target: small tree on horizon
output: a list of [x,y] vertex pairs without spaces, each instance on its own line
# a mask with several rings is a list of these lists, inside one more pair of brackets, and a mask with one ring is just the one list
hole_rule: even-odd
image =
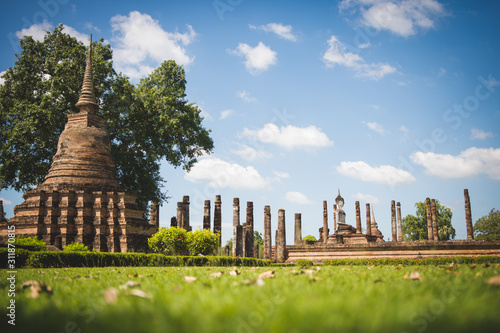
[[[428,235],[426,206],[426,202],[415,202],[416,212],[416,216],[410,214],[403,218],[402,223],[403,238],[405,241],[428,240]],[[456,235],[456,231],[453,227],[451,222],[452,218],[452,213],[450,208],[440,204],[438,200],[436,200],[436,214],[439,240],[445,240],[454,239]]]
[[500,211],[498,210],[492,209],[488,215],[482,217],[477,220],[474,226],[474,235],[475,239],[481,240],[492,241],[496,241],[500,240]]

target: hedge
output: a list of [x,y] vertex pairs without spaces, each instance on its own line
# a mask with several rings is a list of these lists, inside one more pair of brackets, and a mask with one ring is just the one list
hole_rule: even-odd
[[[16,247],[15,268],[29,267],[38,268],[61,267],[95,267],[118,266],[231,266],[294,266],[294,264],[274,264],[267,260],[251,258],[212,256],[167,256],[160,254],[130,253],[83,252],[30,251]],[[500,263],[500,257],[492,256],[482,256],[478,257],[445,257],[439,258],[405,259],[400,258],[396,259],[383,258],[375,259],[345,259],[325,260],[323,264],[335,266],[347,265],[444,265],[453,263],[458,264],[485,264]],[[8,248],[0,248],[0,268],[7,268]]]
[[395,265],[402,265],[406,266],[419,265],[444,265],[453,263],[458,264],[485,264],[500,263],[500,257],[494,256],[482,256],[478,257],[451,257],[429,258],[415,259],[393,258],[362,259],[339,259],[325,260],[323,265],[339,266],[344,265]]
[[[16,248],[15,251],[16,255],[15,256],[15,262],[14,266],[17,270],[17,268],[25,267],[26,263],[30,256],[31,252],[25,249],[21,248]],[[0,249],[0,268],[7,268],[8,260],[8,248],[4,247],[3,247],[1,248]]]
[[[16,249],[16,268],[27,267],[37,268],[62,267],[96,267],[119,266],[226,266],[267,266],[272,263],[268,260],[264,260],[252,258],[215,257],[209,256],[167,256],[160,254],[130,253],[83,252],[69,252],[37,251],[31,252],[20,249]],[[1,267],[6,267],[8,253],[7,249],[0,248],[0,261]]]

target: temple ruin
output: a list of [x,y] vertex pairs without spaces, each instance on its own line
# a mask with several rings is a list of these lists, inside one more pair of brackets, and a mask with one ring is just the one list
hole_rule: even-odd
[[[303,241],[302,236],[302,213],[294,213],[294,230],[293,245],[286,245],[286,233],[285,210],[279,208],[278,212],[274,246],[272,246],[272,233],[271,206],[264,206],[263,227],[263,258],[279,262],[294,262],[299,259],[308,259],[319,262],[329,259],[354,258],[418,258],[448,256],[459,256],[500,255],[500,242],[477,242],[468,237],[468,240],[452,240],[440,241],[438,236],[436,206],[436,199],[426,198],[426,213],[428,228],[428,239],[424,241],[403,241],[401,203],[394,200],[390,201],[391,217],[389,222],[391,227],[391,241],[385,241],[384,236],[378,227],[373,208],[370,203],[366,203],[366,229],[363,230],[361,206],[359,201],[355,201],[354,219],[350,217],[344,210],[344,200],[339,191],[333,206],[333,230],[329,226],[328,202],[323,200],[323,222],[319,232],[317,241]],[[254,218],[253,213],[253,202],[247,202],[246,217],[246,223],[241,223],[240,217],[240,198],[233,198],[233,208],[232,247],[224,250],[225,254],[237,257],[258,257],[258,248],[253,243]],[[221,212],[221,197],[217,195],[215,201],[214,224],[214,231],[220,231]],[[467,189],[464,194],[466,213],[466,221],[468,230],[472,228],[470,205],[470,200]],[[204,205],[203,228],[210,229],[210,201],[206,200]],[[185,214],[183,203],[188,202],[188,197],[184,196],[184,201],[178,203],[178,213]],[[184,220],[183,227],[189,227],[189,221]],[[348,223],[355,220],[355,226]]]
[[[149,222],[144,218],[144,212],[138,209],[135,196],[125,191],[119,184],[110,148],[110,140],[106,130],[105,120],[95,113],[98,108],[93,91],[92,64],[92,41],[91,39],[83,83],[79,99],[76,105],[80,112],[68,115],[68,120],[58,142],[57,151],[53,158],[49,171],[43,183],[35,188],[24,193],[24,202],[14,207],[14,217],[9,220],[9,224],[14,224],[18,235],[37,236],[49,245],[53,245],[60,249],[73,242],[78,242],[98,251],[119,252],[143,252],[148,250],[147,239],[158,230],[159,217],[157,203],[151,204],[151,218]],[[0,235],[4,241],[7,234],[7,228],[2,224]]]

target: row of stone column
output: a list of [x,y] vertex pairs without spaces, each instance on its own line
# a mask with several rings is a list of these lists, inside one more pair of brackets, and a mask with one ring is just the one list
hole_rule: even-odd
[[395,203],[395,200],[391,200],[391,225],[392,237],[392,241],[399,242],[403,241],[402,223],[401,210],[401,206],[400,202]]
[[[189,212],[189,196],[183,196],[183,201],[177,203],[177,216],[171,218],[171,227],[179,227],[184,229],[188,231],[192,231],[192,226],[190,226]],[[221,208],[221,204],[222,204],[220,195],[216,195],[215,199],[214,212],[214,216],[213,233],[219,233],[219,246],[221,246],[221,231],[222,227]],[[211,204],[210,200],[204,200],[203,229],[211,229]],[[153,205],[152,210],[153,212]]]
[[[245,257],[253,257],[258,255],[258,248],[254,244],[254,237],[253,202],[247,202],[246,221],[243,225],[240,222],[240,205],[239,198],[233,198],[233,233],[232,256]],[[286,248],[285,210],[281,208],[278,212],[278,224],[275,236],[275,252],[274,259],[278,262],[285,262],[287,257]],[[272,250],[272,239],[271,232],[272,228],[271,221],[271,211],[270,206],[264,206],[264,244],[263,253],[264,259],[273,259]],[[295,214],[295,239],[296,243],[302,242],[301,231],[301,214]]]
[[233,198],[233,242],[232,255],[235,257],[254,257],[254,233],[253,210],[253,202],[247,202],[246,217],[246,222],[241,225],[240,222],[240,211],[239,198]]
[[190,226],[189,207],[190,203],[189,198],[189,196],[183,196],[183,198],[182,202],[177,202],[177,212],[176,217],[171,218],[171,225],[172,227],[176,226],[180,228],[184,229],[187,231],[191,231],[192,227]]
[[428,240],[439,240],[438,235],[437,221],[436,206],[435,199],[430,199],[428,196],[426,199],[426,215],[428,234]]
[[[327,201],[323,201],[323,226],[320,230],[320,241],[327,243],[329,232],[328,224],[328,220]],[[362,234],[362,225],[360,207],[360,202],[356,200],[355,204],[356,216],[356,234]],[[371,235],[371,216],[370,205],[368,202],[366,205],[366,235]],[[333,213],[334,225],[334,234],[337,229],[337,221],[335,211],[337,210],[337,206],[335,203],[333,206],[334,215]],[[399,210],[399,215],[401,215],[400,212],[400,207]]]

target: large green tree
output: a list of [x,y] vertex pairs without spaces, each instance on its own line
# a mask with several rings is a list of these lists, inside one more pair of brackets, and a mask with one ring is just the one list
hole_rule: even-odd
[[[201,109],[186,99],[186,80],[183,68],[171,60],[164,62],[135,87],[126,76],[116,73],[112,65],[112,50],[110,45],[104,45],[102,38],[93,44],[93,69],[94,91],[99,107],[98,113],[106,119],[111,142],[111,151],[116,164],[119,181],[125,189],[137,195],[139,203],[144,209],[148,202],[154,200],[162,203],[167,197],[163,188],[165,181],[160,174],[160,161],[164,159],[174,166],[189,170],[201,155],[213,151],[213,142],[209,135],[210,130],[205,129],[202,124]],[[0,86],[0,189],[11,187],[18,191],[30,189],[42,182],[49,169],[52,157],[56,152],[58,138],[64,128],[67,113],[79,112],[76,106],[83,78],[88,48],[74,38],[63,32],[63,25],[46,34],[42,42],[34,40],[30,35],[20,40],[22,50],[13,66],[4,73],[4,84]]]
[[474,226],[474,237],[479,240],[496,241],[500,240],[500,211],[498,210],[492,209],[488,215],[482,217],[477,220]]
[[[428,236],[426,208],[426,202],[418,202],[415,204],[416,210],[416,216],[410,214],[403,218],[402,223],[403,239],[406,241],[423,240],[427,240]],[[436,200],[436,209],[438,233],[439,240],[447,240],[455,238],[456,232],[451,223],[452,217],[451,209],[445,206],[440,204],[438,200]]]

